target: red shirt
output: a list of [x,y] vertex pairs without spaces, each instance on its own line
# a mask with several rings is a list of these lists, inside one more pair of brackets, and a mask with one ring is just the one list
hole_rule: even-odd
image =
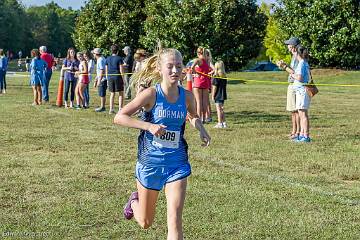
[[42,53],[40,57],[43,60],[47,63],[47,69],[51,69],[53,65],[54,61],[53,56],[50,54],[46,53]]

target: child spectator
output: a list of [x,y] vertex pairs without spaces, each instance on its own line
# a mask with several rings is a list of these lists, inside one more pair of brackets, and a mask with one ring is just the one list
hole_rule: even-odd
[[76,109],[81,109],[81,103],[84,108],[88,108],[87,107],[84,95],[84,91],[88,85],[89,84],[88,67],[86,60],[84,58],[82,53],[78,51],[77,56],[77,57],[80,62],[79,66],[79,70],[77,73],[79,79],[75,90],[76,96],[76,102],[77,104]]
[[214,77],[212,81],[212,98],[215,102],[216,106],[218,121],[214,128],[226,128],[227,126],[226,122],[225,121],[224,106],[224,102],[227,98],[227,93],[226,88],[227,82],[226,78],[225,67],[223,61],[217,61],[215,64]]
[[88,67],[89,85],[88,83],[85,89],[84,94],[84,95],[86,106],[87,108],[89,105],[90,101],[90,97],[89,86],[91,82],[92,78],[92,74],[94,73],[95,66],[95,62],[93,58],[92,59],[92,55],[89,50],[84,53],[84,58],[87,62]]

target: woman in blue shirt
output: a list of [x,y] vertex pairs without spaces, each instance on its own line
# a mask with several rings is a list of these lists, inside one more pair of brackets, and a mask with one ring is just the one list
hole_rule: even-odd
[[310,67],[308,63],[309,55],[307,49],[302,46],[298,46],[296,50],[297,50],[297,56],[298,64],[295,69],[295,73],[291,75],[294,80],[293,87],[296,93],[296,108],[299,113],[300,123],[300,128],[301,128],[299,137],[294,141],[303,142],[310,142],[311,140],[309,136],[309,122],[308,111],[310,104],[311,98],[307,93],[305,89],[305,85],[309,82],[310,71]]
[[45,72],[47,67],[47,63],[43,60],[40,57],[40,55],[39,50],[35,49],[31,50],[31,55],[33,58],[30,64],[30,85],[32,86],[33,90],[34,97],[34,101],[32,105],[41,105],[42,101],[42,94],[41,87],[43,84],[45,80]]
[[[165,186],[165,192],[167,200],[168,239],[183,239],[182,222],[182,214],[185,198],[187,178],[191,173],[191,169],[188,159],[188,147],[184,137],[186,119],[187,115],[190,122],[200,133],[200,137],[206,147],[210,142],[210,137],[206,131],[196,113],[196,105],[193,94],[177,85],[182,73],[183,66],[181,53],[175,49],[163,49],[146,61],[141,76],[154,83],[158,79],[162,79],[161,83],[153,87],[148,88],[143,91],[117,114],[114,120],[114,124],[140,129],[140,135],[138,139],[138,159],[135,172],[138,191],[132,193],[124,209],[124,215],[127,220],[134,217],[141,227],[148,228],[153,224],[157,199],[160,190]],[[136,112],[144,107],[143,119],[140,120],[130,117]]]

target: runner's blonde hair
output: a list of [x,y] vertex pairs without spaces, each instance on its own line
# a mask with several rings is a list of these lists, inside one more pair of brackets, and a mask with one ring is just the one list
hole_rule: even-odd
[[160,44],[158,44],[158,49],[156,53],[152,56],[148,58],[144,61],[144,65],[142,69],[138,72],[134,73],[132,77],[132,85],[135,87],[141,86],[142,87],[147,88],[156,83],[161,82],[162,78],[159,69],[160,64],[161,66],[161,61],[164,56],[169,54],[173,54],[180,57],[182,60],[182,56],[181,54],[177,49],[171,48],[162,48]]

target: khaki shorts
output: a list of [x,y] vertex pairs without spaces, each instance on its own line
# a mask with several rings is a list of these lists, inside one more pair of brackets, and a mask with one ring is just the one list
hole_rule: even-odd
[[293,88],[293,85],[291,84],[289,84],[287,92],[287,103],[286,110],[292,112],[296,111],[297,110],[296,105],[296,92]]

